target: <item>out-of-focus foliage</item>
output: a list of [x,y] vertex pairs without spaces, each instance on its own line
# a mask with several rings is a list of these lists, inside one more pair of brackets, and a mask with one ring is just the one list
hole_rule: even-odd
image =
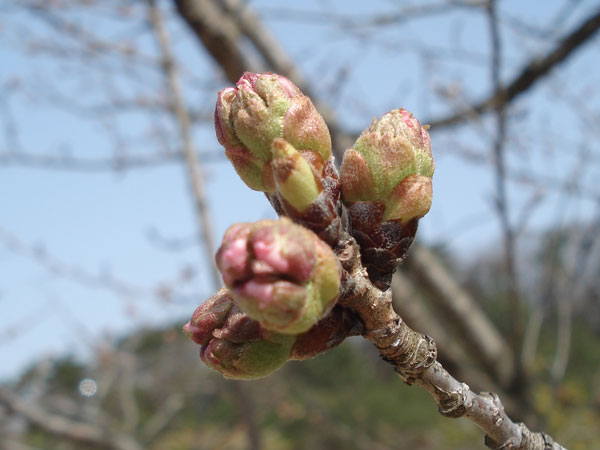
[[[95,360],[84,364],[68,358],[52,361],[52,367],[43,383],[46,389],[38,404],[52,411],[53,398],[64,397],[71,399],[71,419],[94,419],[88,415],[99,408],[115,429],[129,429],[149,449],[248,449],[248,427],[250,423],[260,429],[261,449],[391,449],[406,448],[429,449],[482,449],[479,431],[467,421],[449,421],[437,413],[432,401],[424,391],[403,385],[386,364],[378,359],[375,350],[360,339],[352,339],[326,354],[308,361],[288,363],[268,378],[251,382],[230,382],[204,366],[196,357],[197,348],[185,338],[177,323],[173,328],[141,331],[121,340],[115,352],[99,353]],[[583,319],[576,319],[573,336],[573,349],[565,379],[560,385],[555,385],[543,375],[552,361],[556,336],[553,328],[544,328],[540,337],[540,350],[533,368],[534,379],[539,379],[533,389],[534,406],[541,420],[536,426],[552,434],[570,449],[587,449],[600,447],[600,433],[596,426],[600,416],[600,336],[588,327]],[[74,449],[77,445],[53,437],[35,427],[24,427],[25,441],[38,448]],[[144,441],[157,418],[167,410],[174,397],[181,398],[182,402],[161,430],[149,440]],[[98,394],[86,398],[79,393],[78,386],[83,378],[91,378],[98,383]],[[25,390],[38,378],[39,367],[34,367],[23,376],[15,388]],[[130,360],[129,370],[123,360]]]
[[[137,316],[140,323],[173,317],[210,296],[209,254],[197,258],[211,243],[199,240],[192,203],[186,203],[184,165],[181,128],[173,93],[167,88],[168,68],[178,67],[197,154],[209,189],[194,200],[199,204],[207,200],[219,231],[234,221],[262,218],[268,208],[245,195],[221,163],[226,158],[216,147],[212,122],[215,93],[225,85],[225,59],[193,31],[175,5],[185,1],[12,0],[0,4],[0,50],[3,56],[0,99],[0,274],[0,341],[15,354],[28,354],[32,342],[48,344],[67,330],[96,352],[86,363],[72,357],[41,361],[4,389],[32,410],[16,413],[0,405],[0,448],[87,449],[90,445],[47,431],[60,418],[100,429],[100,440],[120,432],[134,440],[135,449],[338,449],[482,449],[482,434],[468,422],[443,419],[426,393],[403,385],[368,346],[356,339],[314,360],[288,364],[267,379],[249,383],[228,382],[202,365],[192,344],[185,339],[178,324],[169,329],[139,331],[116,342],[98,343],[96,333],[106,324],[124,326],[120,316]],[[255,11],[261,25],[274,36],[275,45],[260,46],[227,0],[195,2],[214,6],[219,20],[207,24],[233,36],[233,46],[268,64],[280,43],[316,98],[337,111],[341,132],[356,133],[374,116],[401,106],[413,109],[424,123],[431,122],[437,168],[433,209],[418,236],[443,243],[438,256],[506,337],[521,331],[509,325],[519,315],[525,332],[526,390],[533,404],[531,428],[546,431],[569,449],[600,449],[600,323],[598,195],[598,36],[567,51],[568,58],[526,81],[502,111],[472,108],[493,97],[498,83],[506,88],[528,67],[533,69],[584,21],[599,15],[597,2],[561,0],[537,5],[533,2],[494,2],[469,1],[323,1],[307,2],[239,1]],[[160,32],[150,24],[152,4],[161,10],[171,38],[174,64],[159,49]],[[442,343],[464,351],[449,369],[480,369],[485,364],[454,336]],[[453,325],[443,313],[429,324],[448,330]],[[482,230],[505,221],[511,225],[497,235]],[[465,120],[447,128],[441,120],[457,114]],[[31,412],[42,415],[42,427],[30,424]],[[427,288],[415,282],[414,291],[424,296]],[[514,262],[502,261],[514,246]],[[518,404],[514,391],[503,398]],[[251,68],[242,61],[238,75]],[[474,255],[489,244],[485,257]]]

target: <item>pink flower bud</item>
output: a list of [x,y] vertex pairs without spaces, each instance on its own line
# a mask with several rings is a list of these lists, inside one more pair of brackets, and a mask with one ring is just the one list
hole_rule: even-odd
[[308,98],[288,79],[279,75],[268,73],[263,74],[245,73],[237,83],[235,88],[227,88],[219,93],[215,110],[215,127],[218,140],[225,147],[227,156],[242,179],[251,189],[267,192],[273,192],[275,188],[270,163],[273,157],[271,145],[274,139],[283,138],[299,151],[303,150],[313,152],[326,162],[331,156],[331,140],[325,123]]
[[247,242],[251,229],[247,224],[236,224],[228,228],[224,237],[223,242],[228,244],[221,246],[216,255],[217,266],[219,265],[225,284],[232,285],[238,279],[244,279],[251,275],[249,264],[250,258]]
[[225,323],[226,317],[233,305],[233,300],[229,293],[226,289],[222,289],[206,301],[195,310],[189,322],[185,325],[183,329],[187,336],[195,342],[201,345],[206,345],[212,336],[213,330],[220,327]]
[[237,224],[227,230],[216,258],[218,267],[222,271],[225,281],[240,308],[250,317],[258,321],[264,328],[286,334],[298,334],[307,330],[329,312],[336,301],[340,285],[340,267],[334,252],[311,231],[284,218],[274,221],[266,220],[251,224]]
[[290,356],[295,337],[282,335],[263,329],[258,322],[254,321],[244,314],[234,302],[230,292],[226,289],[222,289],[197,309],[191,319],[184,327],[184,332],[195,342],[201,345],[200,357],[206,365],[220,372],[227,378],[246,379],[260,378],[269,374],[286,362]]

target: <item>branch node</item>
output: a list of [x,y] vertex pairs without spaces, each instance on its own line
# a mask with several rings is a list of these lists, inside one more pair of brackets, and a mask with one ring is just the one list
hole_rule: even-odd
[[469,407],[467,404],[467,394],[470,390],[470,387],[463,382],[459,390],[453,391],[445,391],[438,387],[434,387],[443,394],[442,399],[439,404],[439,412],[446,417],[453,418],[461,417],[465,414]]
[[[399,374],[404,383],[411,385],[419,378],[421,374],[436,362],[437,354],[437,349],[435,343],[431,337],[410,330],[410,333],[401,333],[401,337],[396,340],[389,349],[380,349],[382,352],[386,350],[386,360],[394,364],[396,372]],[[413,339],[417,341],[415,345],[407,345],[405,341]],[[402,325],[408,329],[407,325]]]

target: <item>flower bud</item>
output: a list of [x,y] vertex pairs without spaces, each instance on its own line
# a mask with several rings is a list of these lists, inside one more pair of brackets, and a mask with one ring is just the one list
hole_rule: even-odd
[[278,220],[266,220],[251,224],[236,224],[226,231],[222,244],[216,256],[217,265],[223,274],[225,283],[229,287],[236,302],[247,315],[260,323],[264,328],[286,334],[299,334],[308,330],[331,310],[337,298],[340,285],[340,265],[332,249],[312,232],[284,217]]
[[431,179],[434,169],[429,135],[426,130],[411,113],[403,109],[389,111],[362,133],[351,150],[346,151],[341,170],[342,198],[344,202],[350,204],[358,202],[373,202],[383,204],[384,211],[380,221],[398,220],[405,224],[412,219],[421,217],[427,213],[431,204]]
[[352,233],[360,245],[362,262],[367,268],[371,281],[381,289],[387,289],[397,265],[405,256],[417,230],[418,220],[428,212],[432,199],[432,177],[434,168],[429,135],[424,127],[407,110],[399,109],[385,114],[360,135],[353,148],[345,153],[341,169],[342,200],[348,209],[352,224]]
[[317,198],[322,190],[322,186],[318,183],[310,164],[293,146],[283,139],[277,137],[273,142],[272,146],[274,159],[272,164],[274,177],[279,195],[284,199],[294,208],[299,212],[305,211]]
[[183,326],[183,330],[188,337],[198,344],[202,345],[206,345],[211,338],[213,330],[222,326],[225,322],[227,316],[233,305],[233,300],[227,289],[222,289],[207,300],[195,310],[189,322]]
[[274,139],[282,138],[298,150],[308,150],[317,154],[325,162],[331,157],[331,140],[326,124],[309,99],[289,80],[282,76],[268,73],[264,74],[245,73],[237,83],[235,88],[227,88],[218,94],[215,112],[215,126],[218,140],[226,148],[226,154],[240,177],[252,189],[271,193],[275,188],[269,163],[272,159],[272,144]]
[[232,108],[237,92],[235,88],[228,88],[218,93],[215,111],[215,128],[218,141],[225,147],[225,154],[242,180],[253,190],[266,191],[272,191],[274,187],[270,170],[266,165],[270,159],[270,155],[252,151],[247,148],[237,136],[233,121],[233,112]]
[[398,220],[402,223],[408,223],[411,219],[423,217],[429,210],[431,206],[432,196],[432,182],[430,177],[419,175],[408,175],[399,183],[389,195],[385,214],[382,220]]
[[243,379],[253,379],[265,376],[277,369],[289,359],[296,338],[269,331],[262,328],[259,323],[246,316],[234,302],[230,293],[226,288],[221,290],[196,309],[190,321],[184,327],[184,332],[195,342],[201,345],[200,357],[206,365],[218,371],[228,378]]
[[255,379],[265,377],[281,367],[289,358],[294,338],[293,336],[285,336],[285,340],[281,342],[272,342],[265,340],[259,340],[238,344],[222,339],[214,339],[206,346],[201,349],[200,357],[207,366],[223,374],[226,378],[237,379]]

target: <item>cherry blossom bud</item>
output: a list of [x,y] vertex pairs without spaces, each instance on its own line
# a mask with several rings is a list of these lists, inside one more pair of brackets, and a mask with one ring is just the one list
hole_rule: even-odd
[[184,327],[184,332],[195,342],[201,345],[200,356],[204,363],[213,369],[218,371],[228,378],[243,379],[253,379],[263,377],[277,369],[289,359],[295,340],[295,336],[288,336],[266,330],[261,327],[259,323],[246,316],[234,302],[230,292],[226,289],[222,289],[202,305],[196,309],[190,321]]
[[382,277],[383,281],[378,286],[385,289],[389,284],[391,274],[408,249],[416,232],[418,220],[429,211],[432,199],[432,177],[434,170],[430,139],[427,131],[411,113],[403,109],[396,109],[385,114],[362,133],[352,148],[345,153],[341,169],[342,200],[348,208],[352,222],[353,234],[361,247],[361,256],[373,282]]
[[278,138],[273,141],[272,145],[274,158],[272,162],[274,177],[278,193],[285,201],[299,212],[305,211],[317,198],[323,189],[316,177],[310,164],[293,146],[283,139]]
[[335,303],[339,291],[341,271],[339,263],[331,248],[312,232],[286,218],[275,220],[265,220],[250,224],[236,224],[226,231],[222,244],[216,256],[216,262],[236,302],[247,315],[260,323],[264,328],[286,334],[299,334],[305,332],[329,312]]
[[387,113],[362,133],[351,150],[346,152],[341,168],[342,198],[345,203],[364,202],[376,202],[386,206],[381,221],[399,220],[405,223],[412,219],[421,217],[427,213],[431,204],[431,179],[434,169],[430,140],[427,130],[405,109],[398,109]]
[[226,317],[233,305],[233,300],[227,289],[221,289],[220,291],[207,300],[195,310],[189,322],[182,328],[188,337],[198,344],[205,346],[212,337],[212,331],[217,328],[221,327],[225,323]]
[[268,73],[263,74],[245,73],[237,83],[235,88],[227,88],[218,94],[215,112],[215,127],[218,140],[226,148],[226,154],[240,177],[252,189],[267,192],[273,192],[275,188],[270,163],[273,157],[272,144],[274,139],[282,138],[299,151],[305,150],[315,153],[323,161],[328,161],[331,156],[331,140],[326,124],[309,99],[288,79],[279,75]]

